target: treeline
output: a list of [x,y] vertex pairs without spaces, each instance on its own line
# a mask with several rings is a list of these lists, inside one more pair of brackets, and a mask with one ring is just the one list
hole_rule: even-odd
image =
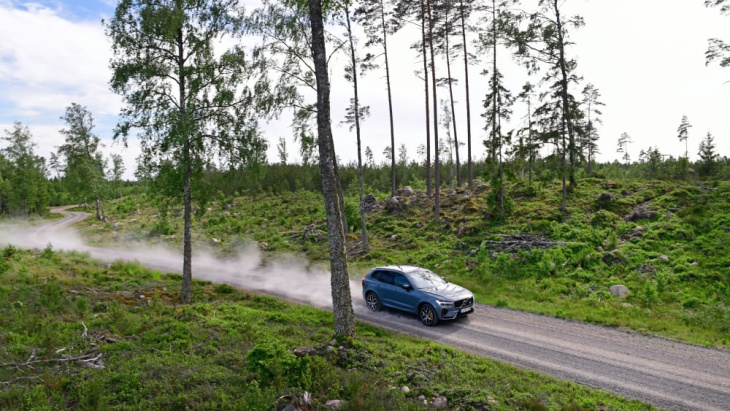
[[117,198],[128,194],[142,192],[142,187],[137,183],[122,180],[125,167],[120,154],[112,154],[107,160],[100,151],[100,140],[93,132],[93,118],[86,108],[74,103],[68,107],[64,116],[65,127],[60,132],[65,138],[65,142],[52,152],[49,160],[36,154],[37,144],[28,128],[17,121],[10,130],[5,130],[1,139],[5,148],[0,151],[0,217],[26,217],[46,214],[49,207],[69,204],[94,205],[97,211],[96,217],[101,220],[105,220],[104,201],[111,198]]

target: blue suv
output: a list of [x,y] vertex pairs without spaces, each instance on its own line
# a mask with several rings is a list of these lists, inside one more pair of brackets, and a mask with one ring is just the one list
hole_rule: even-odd
[[362,280],[363,296],[369,309],[373,311],[378,311],[383,307],[389,307],[417,314],[425,326],[434,326],[440,321],[453,319],[474,312],[474,297],[470,291],[460,286],[448,282],[442,277],[425,268],[410,266],[385,266],[373,268]]

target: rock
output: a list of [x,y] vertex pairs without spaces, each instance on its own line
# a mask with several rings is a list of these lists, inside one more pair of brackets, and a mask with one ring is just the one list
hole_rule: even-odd
[[326,405],[328,409],[334,409],[334,410],[338,409],[342,407],[342,401],[340,400],[330,400],[326,402]]
[[378,203],[376,199],[373,194],[367,194],[363,199],[363,210],[367,213],[371,212],[376,208],[378,207]]
[[470,229],[469,228],[465,226],[461,226],[458,230],[457,235],[459,237],[461,237],[469,233]]
[[403,386],[401,389],[401,391],[405,394],[411,393],[410,392],[410,388],[406,386]]
[[489,403],[494,404],[498,402],[493,398],[491,397],[488,397],[487,400]]
[[604,250],[602,246],[598,246],[597,249],[598,252],[603,252]]
[[654,272],[654,268],[652,265],[648,264],[644,264],[640,267],[639,271],[642,273],[646,273],[645,274]]
[[332,346],[327,346],[326,350],[329,354],[330,353],[334,352],[335,348]]
[[398,191],[398,195],[401,196],[409,197],[414,195],[416,193],[415,192],[410,186],[406,186],[404,187]]
[[406,210],[409,202],[408,197],[399,197],[395,196],[390,198],[386,201],[385,207],[386,211],[393,212],[400,212]]
[[423,395],[419,395],[417,398],[418,401],[425,401],[426,399],[427,398]]
[[263,250],[267,249],[269,245],[267,242],[260,242],[259,244],[258,242],[258,247]]
[[397,241],[397,235],[392,235],[390,238],[391,241]]
[[615,201],[615,197],[613,194],[607,193],[603,193],[598,197],[598,201],[602,203],[609,203]]
[[444,397],[439,396],[434,398],[431,405],[435,408],[438,409],[444,409],[448,407],[448,400]]
[[610,287],[610,293],[616,297],[621,298],[629,297],[630,293],[628,289],[625,285],[614,285]]
[[213,238],[211,238],[211,241],[215,243],[221,243],[222,241],[221,239]]
[[229,210],[233,208],[234,206],[234,204],[226,204],[224,208],[226,209],[224,210]]
[[657,258],[660,260],[665,261],[669,261],[669,257],[665,255],[661,255]]
[[622,252],[619,250],[614,250],[604,254],[602,259],[606,265],[611,266],[617,264],[626,265],[626,260],[622,256]]
[[282,408],[281,407],[280,411],[300,411],[300,409],[296,407],[292,404],[287,404]]
[[334,346],[337,345],[337,341],[336,339],[332,339],[329,343],[330,346]]
[[643,219],[651,219],[656,218],[657,214],[649,209],[646,204],[640,204],[632,210],[632,211],[625,219],[628,221],[635,221]]
[[697,266],[699,264],[696,262],[697,261],[693,262],[689,265],[693,266]]
[[313,347],[298,347],[300,348],[296,348],[293,352],[295,356],[300,357],[304,357],[313,355],[317,352],[316,351]]

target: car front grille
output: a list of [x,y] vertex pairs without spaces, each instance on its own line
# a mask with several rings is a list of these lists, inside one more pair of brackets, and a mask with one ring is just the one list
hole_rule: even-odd
[[466,299],[455,301],[455,303],[454,304],[456,308],[463,308],[468,307],[473,305],[473,298],[471,297]]

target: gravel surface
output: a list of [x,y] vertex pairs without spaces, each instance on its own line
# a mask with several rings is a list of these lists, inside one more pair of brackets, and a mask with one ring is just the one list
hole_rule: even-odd
[[[664,339],[646,336],[620,329],[604,327],[478,304],[475,313],[466,318],[440,324],[436,327],[424,327],[416,316],[387,310],[376,313],[367,310],[360,294],[360,283],[353,281],[351,285],[355,310],[358,319],[378,326],[421,337],[466,351],[567,380],[576,382],[672,410],[730,410],[730,351],[696,346]],[[263,269],[257,267],[257,263],[225,263],[209,258],[195,257],[194,264],[196,278],[228,283],[324,308],[332,308],[329,293],[329,278],[326,272],[311,273],[304,271],[294,261],[282,262]],[[118,259],[135,260],[155,268],[172,272],[181,272],[181,258],[170,253],[135,250],[104,249],[85,246],[65,230],[69,225],[86,218],[88,214],[59,211],[65,214],[64,218],[13,236],[10,240],[29,247],[42,247],[50,241],[55,247],[89,252],[93,257],[109,261]]]

